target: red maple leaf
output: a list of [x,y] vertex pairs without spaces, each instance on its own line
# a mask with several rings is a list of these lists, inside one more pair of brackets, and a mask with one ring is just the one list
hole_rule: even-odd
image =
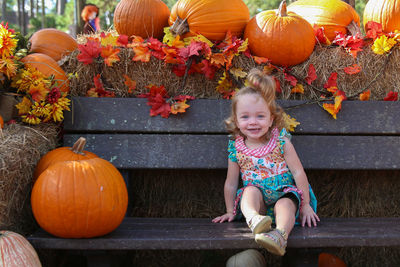
[[325,34],[324,29],[323,27],[320,27],[316,25],[313,26],[314,30],[315,36],[317,40],[320,44],[324,44],[329,45],[330,43],[329,39],[327,38]]
[[203,49],[203,45],[201,44],[204,42],[193,41],[193,39],[189,46],[185,47],[179,49],[179,56],[180,56],[186,60],[190,57],[193,56],[198,56],[200,51]]
[[366,36],[369,38],[371,38],[375,40],[377,38],[383,34],[382,27],[383,26],[379,23],[373,21],[369,21],[365,24]]
[[308,75],[305,79],[305,80],[307,83],[307,84],[311,85],[311,84],[317,77],[315,68],[313,64],[310,64],[308,70]]
[[214,79],[215,73],[217,69],[214,65],[211,64],[208,60],[204,59],[202,61],[203,67],[201,69],[204,74],[205,75],[207,79],[212,80]]
[[88,41],[87,43],[82,45],[78,45],[78,50],[79,48],[80,53],[77,57],[78,61],[79,61],[87,65],[92,63],[94,59],[99,57],[101,52],[101,45],[99,42],[93,41]]
[[324,87],[325,89],[333,87],[337,87],[337,74],[336,72],[332,72],[330,76],[327,81],[324,85]]
[[119,35],[117,39],[117,43],[118,45],[126,47],[128,45],[129,41],[129,37],[126,35],[122,35],[124,34],[120,35]]
[[285,72],[284,71],[284,76],[285,80],[289,82],[291,84],[289,85],[296,86],[297,84],[297,79],[293,76]]
[[398,99],[398,92],[395,92],[392,91],[388,92],[388,93],[384,99],[384,101],[397,101]]
[[187,95],[177,95],[179,96],[175,96],[173,99],[177,101],[193,100],[195,99],[195,97]]
[[160,94],[156,94],[156,96],[154,97],[149,98],[147,103],[150,107],[151,106],[150,112],[150,116],[154,116],[161,115],[161,117],[166,118],[168,118],[171,111],[171,107],[169,103],[167,103],[165,98]]
[[332,43],[336,43],[340,46],[344,47],[347,52],[351,54],[354,58],[356,57],[358,52],[361,51],[364,44],[363,38],[360,37],[358,33],[355,35],[346,35],[342,33],[338,32],[337,33]]
[[152,37],[151,37],[147,39],[148,47],[152,49],[153,50],[159,51],[161,50],[163,45],[159,40]]

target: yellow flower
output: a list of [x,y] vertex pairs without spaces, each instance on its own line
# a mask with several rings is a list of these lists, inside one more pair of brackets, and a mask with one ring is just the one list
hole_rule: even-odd
[[20,116],[22,117],[22,121],[26,123],[35,125],[40,123],[41,121],[41,119],[37,117],[33,114],[29,113],[30,114]]
[[36,84],[31,84],[31,85],[28,92],[31,96],[32,98],[35,102],[39,102],[43,100],[45,100],[45,98],[47,95],[49,91],[49,90],[45,85],[44,83],[43,83]]
[[60,122],[64,119],[63,114],[63,109],[59,106],[61,105],[55,104],[53,104],[52,107],[52,109],[51,113],[52,117],[55,122],[59,121]]
[[41,101],[39,104],[39,102],[35,102],[35,104],[33,105],[31,113],[38,117],[45,117],[49,115],[51,110],[51,105],[46,103],[45,101]]
[[380,55],[390,51],[392,47],[396,44],[396,40],[393,38],[387,38],[387,36],[383,35],[381,36],[375,40],[373,46],[371,47],[374,53],[379,54],[381,54]]
[[28,114],[30,112],[32,104],[31,99],[30,101],[27,97],[23,97],[23,99],[20,103],[16,105],[17,110],[18,108],[18,113],[19,115],[24,114]]
[[11,79],[11,77],[15,76],[17,72],[17,67],[18,67],[14,60],[11,58],[3,58],[1,59],[0,60],[0,72],[6,75],[8,79]]
[[12,38],[16,36],[10,31],[0,24],[0,56],[4,58],[12,55],[15,48],[16,48],[18,40]]
[[66,99],[66,95],[62,96],[64,97],[59,98],[56,104],[57,105],[62,109],[65,110],[70,111],[69,107],[70,103],[70,101],[67,97]]

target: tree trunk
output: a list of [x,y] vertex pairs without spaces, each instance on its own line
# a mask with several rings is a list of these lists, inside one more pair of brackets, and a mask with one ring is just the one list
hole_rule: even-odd
[[2,14],[2,21],[6,21],[6,0],[2,0],[2,8],[1,6]]
[[42,11],[42,28],[43,28],[47,27],[45,25],[46,20],[45,17],[45,1],[43,0],[41,0],[41,3],[42,7],[41,5]]
[[27,27],[25,13],[25,0],[21,0],[21,30],[22,35],[26,35],[27,33]]
[[22,30],[22,19],[21,12],[22,14],[21,9],[21,0],[17,0],[17,23],[20,29]]
[[84,0],[74,0],[75,2],[75,15],[76,33],[81,33],[84,25],[84,22],[81,16],[81,12],[83,8],[86,3],[86,1]]
[[35,5],[34,0],[30,0],[30,5],[29,18],[31,18],[35,17],[34,11]]
[[65,13],[66,0],[57,0],[57,15],[64,15]]

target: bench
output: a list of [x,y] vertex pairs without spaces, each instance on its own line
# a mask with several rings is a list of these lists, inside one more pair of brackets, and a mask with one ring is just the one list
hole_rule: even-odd
[[[227,169],[227,146],[228,138],[223,122],[230,112],[230,100],[201,99],[190,101],[191,106],[186,113],[165,119],[160,117],[150,117],[146,99],[132,98],[96,98],[72,97],[72,112],[65,113],[64,130],[64,146],[71,146],[81,135],[87,139],[86,149],[113,163],[121,172],[130,190],[130,169],[182,169],[195,171],[201,169]],[[287,113],[301,123],[295,130],[292,141],[306,170],[400,170],[400,146],[395,144],[400,144],[400,121],[397,116],[400,110],[400,102],[370,101],[345,101],[336,121],[316,104],[301,105],[305,101],[281,100],[280,105],[285,108]],[[91,239],[63,239],[54,237],[41,230],[27,237],[36,249],[105,251],[154,250],[210,250],[259,248],[244,221],[219,224],[212,223],[210,218],[143,218],[127,216],[119,227],[113,232],[105,236]],[[295,227],[288,240],[288,253],[300,249],[311,249],[316,248],[400,246],[400,218],[322,218],[317,228]],[[188,146],[195,152],[195,156],[188,154]]]

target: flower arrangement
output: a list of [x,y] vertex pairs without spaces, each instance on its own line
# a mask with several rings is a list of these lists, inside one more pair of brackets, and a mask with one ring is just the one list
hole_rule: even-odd
[[4,24],[3,21],[0,25],[0,94],[10,94],[18,97],[19,103],[15,106],[18,110],[19,120],[25,123],[34,125],[36,124],[53,121],[57,123],[63,121],[63,110],[69,111],[70,100],[67,97],[67,93],[60,91],[58,83],[51,74],[51,77],[46,76],[38,70],[21,61],[27,54],[27,50],[24,46],[24,38],[13,30],[8,27],[8,23]]

